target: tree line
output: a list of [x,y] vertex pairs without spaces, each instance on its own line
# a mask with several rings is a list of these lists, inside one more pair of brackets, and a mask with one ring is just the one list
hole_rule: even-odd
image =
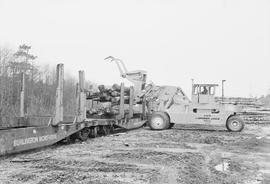
[[[55,70],[56,66],[42,66],[38,64],[38,57],[31,53],[31,46],[25,44],[21,44],[16,51],[5,47],[0,47],[0,116],[14,117],[19,116],[20,95],[21,81],[21,73],[25,73],[25,114],[28,116],[34,115],[41,116],[50,116],[54,114],[55,110],[55,101],[56,79],[56,72]],[[70,115],[75,115],[75,107],[76,79],[68,74],[66,77],[65,75],[64,90],[64,113]]]

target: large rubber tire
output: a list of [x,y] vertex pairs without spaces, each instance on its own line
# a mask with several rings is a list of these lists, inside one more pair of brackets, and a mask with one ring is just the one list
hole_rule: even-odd
[[242,131],[245,125],[243,120],[239,117],[237,116],[233,116],[229,118],[226,123],[226,128],[230,131],[234,132],[238,132]]
[[149,123],[149,127],[153,130],[161,130],[168,129],[170,125],[169,118],[167,114],[163,112],[154,112],[151,116]]

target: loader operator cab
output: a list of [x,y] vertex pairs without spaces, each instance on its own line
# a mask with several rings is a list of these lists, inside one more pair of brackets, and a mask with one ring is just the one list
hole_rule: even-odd
[[195,104],[210,104],[215,102],[215,93],[216,87],[219,85],[215,84],[193,84],[192,87],[192,103]]

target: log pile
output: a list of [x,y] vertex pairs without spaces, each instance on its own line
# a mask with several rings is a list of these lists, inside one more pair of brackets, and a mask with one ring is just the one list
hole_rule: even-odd
[[244,107],[259,107],[263,106],[263,104],[259,102],[256,98],[251,98],[235,97],[225,97],[223,100],[222,97],[215,97],[215,101],[217,102],[229,104],[232,104]]
[[245,123],[250,124],[261,124],[270,125],[270,110],[264,109],[254,109],[252,110],[248,110],[244,112],[243,113],[241,116],[245,122]]
[[[98,90],[97,92],[91,91],[89,91],[86,98],[92,102],[91,109],[90,107],[87,111],[87,117],[89,118],[95,116],[103,116],[109,118],[119,113],[120,96],[121,90],[121,86],[117,84],[113,84],[111,88],[106,88],[105,85],[100,85],[98,86]],[[129,100],[130,90],[129,88],[124,88],[124,102],[125,104],[129,104]]]
[[221,103],[237,105],[237,106],[241,107],[242,111],[241,117],[245,122],[247,124],[261,124],[270,125],[270,109],[267,109],[262,106],[265,104],[263,104],[255,98],[251,98],[233,97],[225,97],[222,102],[222,97],[215,97],[216,102],[220,102]]
[[[118,103],[120,100],[120,94],[121,88],[118,84],[114,84],[111,88],[106,88],[105,85],[99,85],[98,88],[98,92],[94,92],[90,91],[87,96],[87,100],[88,99],[95,101],[102,102],[107,102]],[[126,99],[128,99],[129,93],[130,93],[129,88],[125,88],[124,91],[125,100]]]

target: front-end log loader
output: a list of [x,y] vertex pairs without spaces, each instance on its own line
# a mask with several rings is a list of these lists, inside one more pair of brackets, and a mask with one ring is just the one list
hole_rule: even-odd
[[238,105],[223,103],[223,101],[216,101],[215,96],[217,84],[194,84],[194,80],[192,83],[192,90],[191,101],[180,87],[172,86],[158,86],[151,84],[146,85],[146,78],[147,74],[146,71],[140,70],[136,72],[129,72],[122,60],[110,56],[108,59],[115,61],[117,65],[122,77],[127,79],[134,83],[135,87],[136,99],[145,99],[149,119],[148,124],[151,129],[156,130],[162,130],[171,128],[176,124],[195,124],[218,125],[224,125],[229,131],[238,132],[244,128],[244,121],[240,118],[241,110]]

